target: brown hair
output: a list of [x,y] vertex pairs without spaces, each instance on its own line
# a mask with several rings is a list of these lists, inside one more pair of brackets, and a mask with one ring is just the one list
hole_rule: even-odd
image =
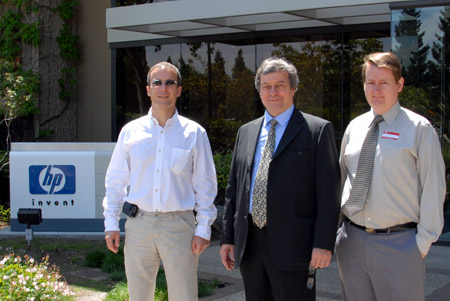
[[293,64],[282,58],[272,57],[266,59],[262,62],[260,66],[257,70],[255,77],[255,87],[259,93],[260,91],[260,79],[261,75],[264,75],[280,71],[285,71],[288,73],[290,84],[290,88],[297,90],[298,85],[299,81],[296,68]]
[[362,66],[362,78],[365,83],[365,75],[368,64],[372,64],[377,67],[381,68],[381,67],[390,69],[397,83],[402,77],[402,68],[401,63],[398,57],[394,53],[390,52],[378,52],[369,54],[364,57],[364,62]]

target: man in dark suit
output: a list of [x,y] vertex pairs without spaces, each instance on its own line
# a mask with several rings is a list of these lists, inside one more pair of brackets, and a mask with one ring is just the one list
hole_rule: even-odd
[[313,268],[324,268],[330,264],[335,241],[339,212],[340,188],[340,172],[333,126],[330,122],[296,110],[293,103],[298,84],[297,69],[283,59],[269,58],[262,63],[255,76],[255,84],[266,110],[265,115],[241,127],[237,135],[226,194],[226,203],[220,253],[222,262],[228,270],[239,267],[244,281],[246,300],[250,301],[277,300],[315,300],[315,285],[307,287],[308,277],[310,284],[314,279]]

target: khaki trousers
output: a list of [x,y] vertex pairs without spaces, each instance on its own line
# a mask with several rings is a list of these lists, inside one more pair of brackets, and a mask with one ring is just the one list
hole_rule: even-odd
[[125,256],[125,265],[130,301],[154,300],[154,295],[156,283],[156,276],[162,259],[167,282],[169,301],[180,301],[197,300],[198,290],[197,276],[198,256],[193,254],[191,245],[195,230],[195,219],[192,211],[185,211],[165,213],[151,213],[140,210],[136,217],[127,219],[125,226],[126,235],[124,252]]

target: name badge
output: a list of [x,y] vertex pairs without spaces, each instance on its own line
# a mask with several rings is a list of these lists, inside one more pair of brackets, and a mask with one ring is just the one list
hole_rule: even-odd
[[399,133],[393,132],[389,132],[383,131],[382,136],[383,139],[387,139],[398,140],[400,135]]

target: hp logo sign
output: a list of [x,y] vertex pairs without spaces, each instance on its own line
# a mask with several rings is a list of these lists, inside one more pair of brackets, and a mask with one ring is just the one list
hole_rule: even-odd
[[33,165],[29,167],[29,186],[30,194],[36,194],[40,195],[45,194],[75,194],[76,189],[75,182],[75,166],[71,165]]

